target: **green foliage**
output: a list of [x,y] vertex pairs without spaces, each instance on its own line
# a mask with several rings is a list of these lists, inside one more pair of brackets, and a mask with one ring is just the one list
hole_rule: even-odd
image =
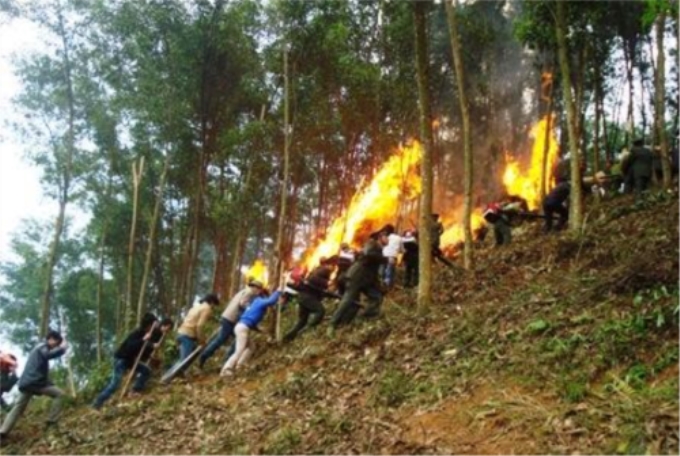
[[87,405],[91,404],[98,394],[103,390],[110,380],[112,372],[112,367],[110,362],[106,363],[96,364],[90,364],[88,373],[84,387],[79,388],[78,397],[79,402]]
[[645,0],[645,8],[641,20],[642,24],[647,27],[651,26],[661,12],[665,12],[667,16],[677,18],[678,14],[678,2],[669,0]]

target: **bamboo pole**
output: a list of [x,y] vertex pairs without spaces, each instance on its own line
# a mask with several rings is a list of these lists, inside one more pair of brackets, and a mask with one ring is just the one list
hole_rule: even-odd
[[129,374],[128,375],[121,391],[120,398],[122,400],[127,392],[127,390],[135,374],[138,365],[150,341],[153,336],[153,332],[156,327],[158,322],[156,320],[147,334],[148,338],[144,343],[137,357]]

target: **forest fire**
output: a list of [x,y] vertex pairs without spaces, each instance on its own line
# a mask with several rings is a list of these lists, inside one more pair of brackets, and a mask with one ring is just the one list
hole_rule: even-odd
[[[401,148],[382,166],[369,183],[355,194],[346,212],[342,215],[336,218],[328,230],[323,241],[304,255],[302,262],[308,269],[316,266],[322,257],[330,257],[337,253],[342,242],[355,243],[362,236],[380,228],[387,223],[395,223],[399,217],[402,204],[417,197],[421,191],[421,183],[417,170],[421,157],[421,144],[416,141]],[[536,209],[540,204],[541,171],[543,167],[544,145],[547,137],[549,145],[545,162],[546,186],[550,186],[552,169],[557,156],[557,144],[552,131],[547,136],[548,118],[547,115],[533,126],[530,133],[533,140],[531,159],[527,168],[523,167],[519,161],[508,156],[503,178],[503,183],[508,194],[519,196],[527,200],[529,209]],[[464,240],[462,204],[441,213],[441,220],[445,228],[441,241],[442,248],[454,246]],[[484,225],[481,208],[476,208],[471,215],[471,229],[475,231]]]
[[266,287],[268,283],[268,272],[267,268],[265,264],[262,260],[258,259],[251,265],[251,267],[243,273],[246,281],[255,280],[260,281]]
[[541,184],[546,136],[549,141],[545,162],[546,187],[550,188],[552,180],[552,171],[559,152],[553,131],[546,135],[549,121],[547,115],[531,128],[530,134],[533,139],[531,161],[528,169],[523,171],[520,162],[506,155],[507,164],[503,177],[503,183],[508,194],[519,196],[525,199],[530,210],[538,208],[541,200]]
[[303,262],[308,268],[314,267],[322,257],[328,257],[336,254],[342,242],[353,243],[357,234],[370,232],[378,229],[386,223],[393,223],[397,217],[401,204],[418,196],[421,190],[420,178],[417,172],[417,167],[420,162],[422,150],[420,142],[414,141],[409,144],[398,149],[378,171],[369,183],[355,194],[344,214],[336,218],[326,233],[325,239],[305,256]]

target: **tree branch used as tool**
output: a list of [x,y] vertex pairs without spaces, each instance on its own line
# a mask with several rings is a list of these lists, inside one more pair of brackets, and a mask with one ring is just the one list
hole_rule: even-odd
[[136,372],[136,369],[150,341],[153,336],[153,332],[157,326],[157,322],[154,322],[148,334],[148,339],[144,343],[126,380],[121,392],[120,399],[122,400],[127,392],[127,390]]

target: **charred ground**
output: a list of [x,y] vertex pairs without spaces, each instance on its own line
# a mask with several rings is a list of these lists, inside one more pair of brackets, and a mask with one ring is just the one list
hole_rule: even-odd
[[637,206],[627,197],[590,207],[582,235],[540,235],[537,223],[518,227],[513,245],[501,249],[481,248],[474,273],[437,269],[436,304],[426,316],[417,316],[414,292],[395,291],[385,300],[385,318],[375,322],[364,322],[338,332],[335,339],[327,339],[324,326],[289,345],[273,346],[259,338],[258,356],[247,370],[231,381],[219,378],[217,360],[204,375],[196,371],[167,388],[156,385],[140,399],[129,399],[98,414],[80,403],[67,410],[59,433],[42,434],[38,406],[19,423],[3,453],[114,453],[119,454],[164,453],[477,453],[678,453],[678,199],[660,194]]

